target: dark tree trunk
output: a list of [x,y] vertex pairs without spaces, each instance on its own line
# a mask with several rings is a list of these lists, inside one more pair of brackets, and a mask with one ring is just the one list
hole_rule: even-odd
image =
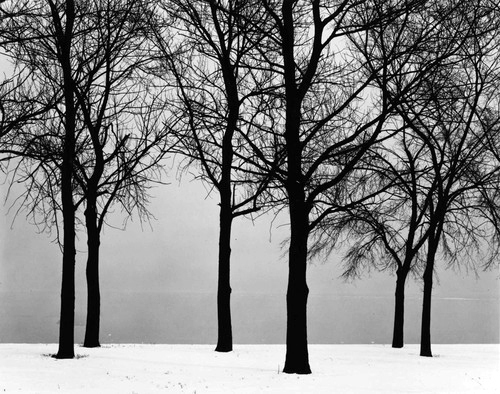
[[[231,352],[233,347],[230,300],[231,296],[230,275],[231,247],[231,233],[233,216],[232,185],[232,171],[234,151],[233,146],[233,136],[237,126],[239,115],[239,101],[237,84],[229,53],[224,51],[224,57],[221,63],[226,91],[228,98],[228,114],[227,123],[222,143],[222,158],[221,177],[218,186],[220,197],[220,220],[218,270],[217,308],[218,316],[218,335],[216,351],[221,352]],[[211,3],[212,11],[215,12],[215,5]]]
[[73,175],[73,161],[75,145],[76,112],[75,108],[73,82],[71,72],[71,45],[73,26],[75,15],[74,4],[73,0],[67,0],[65,12],[65,31],[61,27],[61,18],[57,9],[51,5],[52,18],[56,28],[58,44],[60,48],[59,60],[61,65],[64,83],[65,123],[65,132],[63,150],[63,160],[61,172],[61,196],[63,220],[63,253],[60,320],[59,335],[59,348],[55,358],[74,358],[74,322],[75,300],[75,257],[76,253],[75,240],[75,209],[73,199],[72,179]]
[[[290,223],[289,270],[287,293],[287,317],[286,358],[283,372],[287,373],[310,374],[311,370],[309,364],[307,334],[307,303],[309,291],[306,278],[307,258],[307,247],[309,232],[309,210],[306,201],[305,187],[307,180],[304,179],[302,158],[303,150],[301,138],[301,104],[306,92],[310,86],[297,86],[296,71],[296,62],[294,54],[294,9],[295,1],[287,0],[282,3],[282,25],[281,29],[286,105],[286,116],[284,136],[286,142],[287,164],[287,173],[284,185],[288,196]],[[314,69],[313,65],[308,71]]]
[[430,331],[431,327],[431,302],[433,282],[434,254],[430,251],[428,252],[433,254],[428,256],[425,271],[423,276],[424,282],[423,299],[421,331],[420,356],[432,357],[431,344],[431,335]]
[[[63,211],[63,224],[64,228],[63,243],[63,257],[62,274],[61,297],[60,323],[59,332],[59,349],[56,358],[74,358],[74,321],[75,299],[75,257],[76,253],[75,240],[75,221],[71,179],[72,177],[72,158],[66,158],[62,168],[61,181],[61,195]],[[71,141],[66,143],[71,145]]]
[[[62,190],[63,198],[64,245],[63,250],[62,282],[61,289],[61,304],[59,334],[59,347],[56,358],[62,359],[74,357],[74,322],[75,300],[75,256],[76,252],[75,243],[74,211],[72,208],[72,202],[71,185],[68,197],[68,190],[63,191],[68,188],[65,175],[63,178],[63,186]],[[71,204],[69,203],[68,199],[71,199]]]
[[290,205],[291,229],[291,234],[289,254],[289,274],[286,301],[287,299],[287,324],[286,347],[286,358],[283,373],[311,374],[308,355],[307,326],[307,303],[309,290],[306,279],[307,257],[308,224],[307,213],[303,204],[291,204]]
[[230,277],[231,243],[231,235],[233,215],[232,208],[231,174],[233,158],[233,152],[232,139],[237,122],[239,109],[237,104],[238,100],[235,87],[228,81],[225,82],[229,93],[232,98],[231,102],[236,102],[230,108],[226,130],[223,139],[221,177],[218,187],[220,196],[219,237],[218,278],[217,303],[218,323],[218,334],[217,345],[215,350],[219,352],[231,352],[233,347],[230,300],[231,296]]
[[219,251],[218,270],[218,284],[217,301],[218,323],[218,338],[217,345],[215,350],[219,352],[231,352],[233,348],[230,301],[231,293],[230,281],[231,229],[233,219],[230,205],[225,202],[221,202],[220,217]]
[[394,322],[393,333],[392,348],[402,348],[404,345],[404,314],[405,292],[405,282],[407,277],[408,271],[404,270],[400,268],[397,272],[397,278],[395,294],[395,305]]
[[95,199],[87,197],[87,207],[85,212],[87,235],[88,254],[86,270],[87,288],[87,315],[85,337],[83,347],[100,347],[99,337],[100,325],[100,306],[99,269],[99,255],[100,239],[99,230],[97,224],[97,215],[95,207]]

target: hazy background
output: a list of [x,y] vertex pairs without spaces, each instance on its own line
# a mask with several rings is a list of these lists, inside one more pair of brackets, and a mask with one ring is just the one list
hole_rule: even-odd
[[[155,188],[151,209],[157,220],[143,227],[136,221],[129,223],[126,232],[107,227],[102,237],[101,270],[102,310],[101,343],[216,343],[216,309],[218,218],[217,198],[210,198],[200,183],[190,182],[187,176],[181,186],[172,178],[172,184]],[[0,342],[58,342],[59,301],[62,257],[58,248],[46,234],[41,234],[20,215],[12,226],[13,212],[8,213],[8,204],[0,209]],[[285,299],[287,276],[287,262],[279,243],[287,236],[286,214],[280,216],[271,224],[273,217],[269,215],[252,222],[241,217],[234,222],[232,262],[233,326],[235,343],[284,343],[286,319]],[[395,278],[387,273],[373,273],[360,281],[345,283],[339,279],[341,262],[339,256],[332,256],[329,261],[312,263],[308,271],[310,294],[308,309],[310,343],[391,343]],[[437,264],[438,279],[433,292],[432,339],[434,343],[499,343],[499,291],[498,270],[481,274],[477,280],[473,273],[455,272]],[[86,301],[85,281],[85,234],[80,232],[76,271],[77,283],[75,340],[82,343],[84,334]],[[411,279],[407,289],[405,336],[406,343],[418,343],[420,335],[421,284]],[[118,211],[110,222],[119,227],[122,220]],[[1,187],[2,200],[6,190],[5,185]]]

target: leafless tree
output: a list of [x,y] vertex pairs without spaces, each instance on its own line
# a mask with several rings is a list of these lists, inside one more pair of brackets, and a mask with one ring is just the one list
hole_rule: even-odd
[[[218,0],[188,1],[166,0],[161,4],[171,25],[159,37],[158,43],[161,54],[160,76],[176,90],[176,97],[169,101],[169,108],[179,120],[173,130],[179,142],[178,152],[188,159],[181,164],[186,170],[196,165],[199,169],[197,177],[208,184],[209,189],[216,190],[220,199],[217,302],[218,324],[218,335],[216,351],[227,352],[233,349],[230,300],[231,229],[234,218],[256,212],[261,208],[256,201],[265,189],[270,177],[268,173],[259,173],[258,169],[251,169],[241,134],[251,116],[247,102],[250,97],[256,95],[256,86],[248,63],[262,36],[260,30],[265,25],[264,14],[257,1],[222,1]],[[261,26],[257,29],[256,20]]]
[[[486,266],[491,264],[498,252],[498,202],[492,190],[498,182],[498,161],[494,154],[494,141],[498,141],[497,122],[497,45],[494,39],[496,28],[492,5],[487,2],[466,3],[450,1],[432,5],[420,17],[424,17],[423,23],[407,25],[417,29],[386,37],[378,36],[377,48],[382,52],[395,37],[404,38],[409,33],[427,37],[426,42],[417,53],[410,53],[402,69],[390,69],[390,74],[399,75],[394,84],[379,83],[379,90],[386,90],[390,101],[395,103],[394,124],[402,130],[383,145],[375,148],[371,154],[377,159],[367,164],[379,184],[392,184],[391,188],[375,198],[347,211],[336,222],[323,224],[321,231],[338,236],[342,228],[347,230],[345,238],[355,239],[347,253],[345,277],[357,276],[368,268],[395,270],[397,276],[393,341],[393,347],[403,347],[404,297],[404,285],[409,271],[424,275],[425,296],[422,355],[430,355],[429,325],[430,321],[430,295],[434,262],[440,239],[445,257],[462,265],[477,261],[486,241],[491,249],[483,255]],[[425,69],[432,65],[432,71],[404,95],[400,94],[413,70]],[[380,163],[386,163],[382,172]],[[362,51],[372,57],[372,52]]]
[[[306,308],[309,289],[306,280],[306,270],[309,251],[308,242],[311,232],[330,215],[334,215],[343,205],[353,203],[346,190],[363,158],[372,146],[391,135],[392,131],[384,127],[387,116],[393,112],[395,104],[389,102],[385,91],[372,95],[373,87],[378,77],[385,85],[395,77],[386,72],[387,65],[399,62],[404,54],[389,48],[383,64],[366,73],[367,60],[358,56],[358,49],[349,45],[350,40],[366,47],[372,46],[372,30],[387,31],[399,17],[420,12],[421,2],[350,2],[261,1],[274,24],[266,32],[268,38],[261,47],[261,70],[272,76],[267,78],[268,88],[262,98],[262,110],[273,123],[272,132],[263,133],[263,129],[251,128],[246,137],[262,167],[271,168],[275,157],[284,155],[286,162],[275,171],[275,179],[282,189],[290,215],[289,272],[287,295],[287,351],[284,373],[310,373],[307,345],[307,319]],[[425,76],[425,69],[414,74],[413,84]],[[420,44],[418,37],[406,49],[411,51]]]
[[161,170],[160,161],[168,151],[166,136],[168,130],[163,123],[161,91],[153,88],[142,70],[150,60],[153,17],[151,2],[142,0],[127,1],[115,0],[96,0],[89,4],[85,14],[85,22],[88,30],[80,52],[81,57],[75,79],[76,95],[87,140],[75,159],[75,178],[85,205],[85,224],[88,242],[87,278],[88,296],[87,322],[84,346],[89,347],[99,346],[100,293],[99,288],[99,256],[100,234],[110,208],[117,203],[129,217],[136,209],[140,217],[148,217],[149,213],[146,205],[148,201],[147,191],[149,182],[159,178]]
[[489,141],[498,141],[500,119],[498,115],[499,75],[499,8],[495,2],[480,1],[465,4],[460,9],[463,24],[469,28],[470,34],[460,51],[441,66],[416,94],[408,98],[401,107],[400,114],[411,127],[412,131],[429,151],[428,159],[433,171],[429,181],[431,197],[426,217],[429,225],[425,260],[421,342],[420,356],[432,356],[430,334],[431,308],[431,297],[436,259],[439,255],[451,264],[471,264],[472,268],[481,260],[487,267],[498,259],[500,228],[498,224],[498,186],[500,182],[500,163]]
[[[144,1],[96,0],[71,5],[72,34],[69,40],[63,71],[67,72],[68,93],[64,90],[66,81],[61,79],[58,43],[50,32],[69,17],[64,13],[57,17],[57,12],[65,10],[64,5],[40,2],[40,9],[49,12],[32,14],[26,9],[27,17],[10,20],[11,25],[16,27],[6,41],[14,44],[5,46],[16,65],[16,74],[23,82],[13,86],[15,95],[26,95],[26,103],[44,103],[43,108],[48,108],[39,119],[31,119],[28,125],[17,122],[16,130],[3,141],[4,152],[21,157],[16,163],[14,175],[27,182],[27,188],[22,201],[34,216],[41,214],[41,222],[48,228],[55,226],[58,231],[58,212],[62,212],[65,236],[62,243],[65,249],[70,243],[66,240],[67,226],[66,220],[68,203],[57,195],[67,193],[71,204],[73,249],[75,233],[75,212],[83,205],[88,241],[87,280],[88,290],[88,310],[85,346],[99,346],[100,291],[98,277],[100,234],[110,208],[119,204],[128,216],[136,210],[143,217],[148,217],[148,182],[159,177],[161,170],[160,160],[168,151],[165,138],[168,130],[163,123],[162,92],[151,86],[141,70],[149,59],[148,46],[152,14],[150,2]],[[63,280],[71,278],[73,287],[62,294],[63,309],[67,322],[61,318],[61,341],[69,351],[58,353],[62,357],[73,357],[73,321],[66,317],[74,314],[74,248],[72,270]],[[69,163],[61,146],[66,137],[68,111],[64,95],[71,96],[72,120],[71,159]],[[70,173],[70,180],[63,182],[65,171]],[[34,38],[29,39],[30,27]],[[71,301],[71,308],[64,308]],[[66,273],[69,264],[63,266]]]

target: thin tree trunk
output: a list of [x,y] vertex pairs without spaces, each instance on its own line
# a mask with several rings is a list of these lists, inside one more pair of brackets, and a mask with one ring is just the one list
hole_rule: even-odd
[[218,318],[218,336],[217,345],[215,350],[219,352],[231,352],[233,347],[230,299],[231,295],[230,278],[231,234],[233,216],[232,207],[231,175],[233,156],[232,138],[236,127],[239,112],[237,91],[233,83],[227,81],[226,85],[233,103],[230,109],[225,133],[223,138],[221,178],[218,187],[220,196],[219,237],[218,278],[217,306]]
[[405,292],[405,283],[407,276],[407,271],[401,270],[403,269],[398,269],[397,276],[395,295],[395,305],[394,322],[393,333],[392,348],[402,348],[404,345],[404,314]]
[[219,352],[228,352],[232,351],[233,347],[230,299],[231,295],[230,278],[231,232],[232,218],[231,206],[225,202],[221,202],[220,217],[218,276],[217,308],[218,316],[218,338],[217,345],[215,350]]
[[[239,114],[239,106],[238,89],[234,73],[229,55],[226,53],[224,59],[221,64],[223,71],[225,87],[228,97],[228,114],[227,123],[222,143],[222,159],[221,176],[218,188],[220,196],[220,220],[218,268],[218,284],[217,301],[218,323],[218,336],[217,345],[215,350],[219,352],[230,352],[233,348],[230,299],[231,297],[230,276],[231,246],[231,235],[233,215],[232,206],[232,177],[231,175],[233,163],[233,136],[237,126]],[[215,7],[211,10],[215,13]],[[210,7],[214,7],[212,3]]]
[[291,234],[289,254],[289,274],[286,301],[287,299],[287,324],[286,347],[286,358],[283,373],[311,374],[308,355],[307,326],[307,303],[309,290],[307,284],[306,278],[308,227],[307,214],[303,205],[293,206],[296,204],[291,204],[290,208],[291,226]]
[[87,233],[88,238],[87,242],[88,248],[88,254],[86,270],[87,288],[87,315],[85,337],[83,347],[100,347],[99,335],[100,329],[100,304],[101,300],[100,296],[99,275],[99,259],[100,237],[97,222],[97,217],[94,199],[88,199],[90,201],[85,212]]
[[420,356],[432,357],[431,344],[431,302],[433,282],[434,254],[428,256],[425,271],[423,276],[424,282],[423,299],[421,331]]

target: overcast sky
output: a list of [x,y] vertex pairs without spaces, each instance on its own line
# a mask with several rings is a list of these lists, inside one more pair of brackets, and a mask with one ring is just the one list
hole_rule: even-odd
[[[157,220],[142,228],[137,221],[129,223],[126,232],[107,227],[102,238],[101,263],[102,315],[102,342],[216,343],[216,320],[215,297],[217,278],[218,209],[216,196],[207,198],[204,187],[186,177],[181,186],[172,178],[171,184],[157,188],[150,208]],[[62,257],[58,248],[46,234],[37,234],[34,226],[27,223],[23,215],[19,216],[11,229],[13,216],[4,205],[0,230],[1,242],[0,281],[0,342],[57,342]],[[271,224],[272,216],[263,217],[254,222],[242,218],[235,220],[233,236],[232,271],[234,339],[236,343],[284,343],[286,318],[285,299],[287,276],[287,262],[279,243],[287,236],[286,215],[282,215]],[[340,281],[340,257],[332,256],[327,263],[313,262],[307,271],[310,290],[309,311],[309,338],[311,343],[391,343],[395,277],[385,273],[372,275],[350,284]],[[478,280],[472,273],[448,271],[438,264],[439,283],[434,288],[433,321],[433,342],[499,342],[499,290],[498,271],[481,273]],[[85,234],[80,232],[77,264],[76,341],[82,341],[85,321]],[[412,280],[407,291],[406,341],[413,343],[419,342],[421,285]],[[121,216],[117,212],[112,221],[118,227],[121,223]]]
[[[157,220],[143,227],[136,221],[129,223],[126,231],[107,228],[102,236],[101,261],[102,317],[101,334],[102,342],[216,343],[216,316],[215,295],[217,283],[218,202],[215,195],[210,199],[201,183],[190,182],[187,176],[181,186],[173,178],[170,185],[157,188],[150,208]],[[27,223],[22,213],[12,226],[13,212],[8,213],[9,202],[0,209],[0,342],[57,342],[62,257],[58,248],[47,234],[38,234],[35,227]],[[241,217],[234,222],[232,250],[233,325],[235,343],[284,343],[286,318],[285,299],[287,276],[287,262],[280,245],[288,232],[286,212],[272,223],[271,215],[259,219],[254,223]],[[353,283],[344,283],[339,279],[341,258],[333,255],[328,262],[313,262],[308,271],[310,294],[308,307],[309,325],[309,339],[311,343],[391,343],[395,278],[387,273],[373,274]],[[432,337],[434,342],[499,342],[499,271],[481,273],[478,280],[472,273],[445,270],[439,263],[436,269],[439,276],[433,295]],[[77,257],[76,340],[82,342],[85,320],[85,235],[82,231],[79,235],[79,252]],[[407,291],[405,328],[406,342],[419,342],[421,284],[410,280]],[[118,211],[110,223],[120,227],[122,219]],[[0,56],[0,69],[7,70],[6,64]],[[3,184],[1,192],[3,202],[6,188]]]

